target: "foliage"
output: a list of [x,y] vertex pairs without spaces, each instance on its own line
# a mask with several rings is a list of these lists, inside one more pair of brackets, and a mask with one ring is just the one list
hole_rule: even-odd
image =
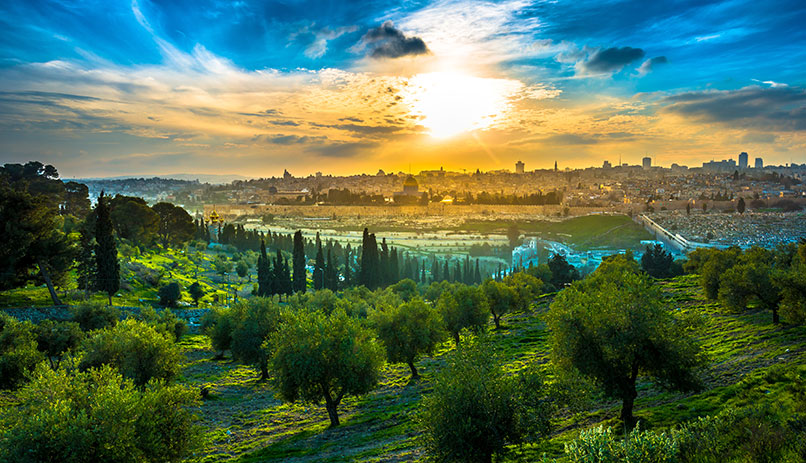
[[188,292],[194,302],[194,305],[198,307],[199,300],[203,297],[205,293],[198,281],[196,281],[188,287]]
[[36,365],[44,360],[43,354],[37,350],[36,332],[33,325],[29,322],[20,322],[4,313],[0,313],[0,389],[14,389],[21,385],[29,373],[34,369]]
[[701,277],[701,283],[708,299],[715,300],[718,298],[720,281],[722,274],[735,265],[742,251],[738,247],[733,247],[726,250],[720,251],[715,250],[711,252],[707,259],[702,266],[700,273]]
[[153,327],[158,332],[167,338],[177,341],[189,330],[186,321],[177,317],[175,313],[168,309],[164,309],[158,312],[153,307],[146,307],[141,310],[139,319]]
[[548,435],[552,405],[546,394],[546,390],[541,376],[531,367],[515,375],[507,375],[500,362],[500,357],[488,341],[475,339],[468,339],[447,359],[447,363],[434,379],[432,393],[424,397],[419,417],[424,433],[424,441],[427,451],[439,461],[472,462],[491,462],[493,456],[504,452],[507,445],[534,442]]
[[171,282],[159,288],[158,292],[159,300],[160,305],[167,307],[176,307],[178,302],[181,298],[181,289],[180,285],[176,282]]
[[332,426],[339,426],[337,409],[342,399],[348,395],[358,396],[367,393],[377,385],[383,360],[383,348],[374,338],[373,333],[340,309],[328,316],[320,312],[300,311],[290,317],[270,339],[267,344],[274,353],[271,360],[272,369],[275,373],[276,386],[284,399],[291,402],[299,400],[316,403],[324,400]]
[[479,332],[485,330],[490,314],[487,301],[481,289],[473,286],[457,285],[453,290],[442,293],[437,303],[437,308],[441,314],[447,330],[453,337],[458,346],[460,340],[460,334],[463,329]]
[[651,276],[655,278],[666,278],[674,276],[673,264],[674,260],[670,252],[665,251],[661,244],[656,244],[653,246],[647,246],[641,260],[641,268]]
[[97,303],[88,303],[72,306],[70,309],[72,316],[72,321],[77,322],[83,331],[89,331],[101,329],[113,326],[117,323],[120,317],[120,311],[116,308],[99,302]]
[[622,462],[639,463],[676,463],[678,451],[677,442],[667,433],[657,433],[650,431],[640,431],[640,425],[635,427],[623,440],[617,440],[610,427],[606,428],[600,426],[581,431],[578,438],[565,445],[565,452],[571,461],[582,463],[618,463]]
[[636,381],[639,374],[653,377],[663,387],[679,390],[690,390],[699,386],[695,370],[702,362],[697,344],[684,333],[682,327],[664,306],[659,288],[651,282],[647,276],[636,273],[632,259],[617,258],[603,263],[592,275],[561,292],[552,304],[547,317],[550,330],[552,360],[562,369],[573,369],[595,380],[603,387],[605,394],[623,401],[621,418],[629,426],[633,425],[632,407],[637,394]]
[[412,280],[407,278],[397,282],[389,287],[392,291],[398,295],[402,300],[407,302],[419,296],[419,292],[417,288],[417,284]]
[[57,461],[66,463],[113,462],[147,463],[178,462],[190,455],[200,442],[199,433],[194,424],[195,418],[189,409],[197,403],[195,391],[179,386],[169,386],[156,382],[149,383],[144,389],[136,389],[135,384],[107,366],[83,372],[38,368],[33,381],[19,391],[19,406],[9,411],[0,430],[0,463],[32,463]]
[[231,314],[232,309],[227,307],[215,306],[202,318],[202,331],[210,338],[213,348],[220,353],[216,356],[219,358],[223,357],[225,351],[231,349],[232,339],[232,333],[234,328],[233,321]]
[[442,320],[438,311],[418,297],[402,304],[373,312],[370,319],[386,349],[388,361],[395,363],[404,362],[409,366],[413,378],[418,378],[419,374],[414,364],[420,355],[431,355],[445,336]]
[[579,278],[578,272],[574,266],[568,263],[564,255],[560,253],[555,253],[548,259],[548,266],[552,276],[551,284],[555,287],[559,289]]
[[496,329],[500,329],[500,318],[516,306],[517,293],[507,285],[503,283],[489,279],[483,283],[481,287],[486,299],[496,327]]
[[538,296],[543,292],[544,286],[543,281],[528,273],[524,272],[516,272],[503,278],[503,283],[515,291],[515,296],[513,310],[526,311]]
[[42,320],[35,328],[38,349],[46,355],[52,368],[58,368],[62,358],[66,353],[74,350],[84,338],[84,334],[79,324],[75,322]]
[[277,330],[281,320],[280,306],[270,298],[253,298],[235,304],[228,314],[231,318],[232,334],[231,351],[234,359],[244,363],[258,366],[261,374],[260,379],[264,380],[268,378],[268,359],[269,353],[262,345],[270,334]]
[[102,191],[100,195],[94,212],[96,217],[96,227],[95,231],[96,245],[95,253],[96,263],[96,282],[94,288],[107,293],[111,306],[113,296],[120,288],[120,266],[118,261],[116,240],[112,223],[107,199]]
[[79,365],[80,370],[99,367],[103,365],[110,365],[118,371],[126,378],[132,380],[136,386],[145,386],[151,379],[172,380],[179,374],[180,350],[171,340],[146,323],[127,318],[114,326],[97,332],[82,343],[83,356]]
[[118,237],[122,239],[130,240],[135,244],[141,246],[150,246],[154,240],[159,227],[159,217],[148,205],[144,199],[137,197],[133,197],[121,195],[117,195],[109,201],[110,213],[111,219]]
[[152,206],[152,210],[156,213],[159,218],[157,230],[157,235],[165,248],[169,245],[179,245],[193,238],[196,228],[191,217],[182,207],[173,205],[172,203],[161,202]]

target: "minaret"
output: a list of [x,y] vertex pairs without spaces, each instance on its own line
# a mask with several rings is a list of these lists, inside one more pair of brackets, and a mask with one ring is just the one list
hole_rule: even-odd
[[554,168],[555,173],[558,169],[557,162],[555,159]]

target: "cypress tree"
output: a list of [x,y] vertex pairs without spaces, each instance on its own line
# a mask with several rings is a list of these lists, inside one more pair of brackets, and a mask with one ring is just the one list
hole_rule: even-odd
[[382,287],[391,284],[391,269],[389,255],[389,249],[386,242],[386,240],[384,237],[381,244],[380,263],[380,272],[379,274],[380,278],[379,283]]
[[283,286],[283,259],[281,250],[277,247],[276,253],[272,275],[271,294],[276,294],[280,295],[281,300],[285,289]]
[[284,294],[288,297],[293,293],[293,285],[290,268],[288,263],[288,259],[284,256],[283,260],[281,272],[282,278],[281,282],[282,292]]
[[313,273],[313,288],[316,290],[321,289],[325,287],[324,281],[325,273],[325,265],[321,241],[317,231],[316,238],[316,255]]
[[[440,281],[439,266],[437,258],[435,256],[431,266],[431,274],[432,282]],[[423,283],[427,283],[424,280]]]
[[94,253],[95,247],[94,238],[86,220],[79,231],[79,253],[77,259],[77,286],[88,295],[91,290],[95,289],[96,261]]
[[304,240],[300,230],[297,230],[294,235],[293,254],[292,258],[293,272],[293,290],[305,293],[307,284],[307,276],[305,267],[305,263]]
[[482,279],[480,271],[479,263],[479,259],[475,259],[475,270],[474,281],[477,285],[478,284],[482,283]]
[[368,228],[365,227],[363,231],[362,243],[361,250],[362,248],[358,280],[358,284],[368,287],[370,286],[369,277],[370,266],[368,253],[367,250],[369,247],[369,235]]
[[403,275],[407,278],[411,278],[416,282],[417,280],[413,277],[414,273],[412,266],[412,259],[408,258],[405,258],[404,261]]
[[445,259],[442,271],[442,280],[445,281],[451,281],[450,274],[449,266],[449,262],[447,258]]
[[389,262],[390,272],[390,285],[400,281],[399,264],[397,250],[393,247],[390,252]]
[[344,251],[344,287],[350,287],[352,283],[351,279],[352,279],[350,264],[351,252],[351,245],[348,243]]
[[426,277],[425,264],[424,262],[421,268],[421,273],[420,280],[424,285],[426,282]]
[[270,263],[266,250],[265,241],[261,239],[260,246],[260,253],[257,264],[258,296],[266,297],[271,295],[271,280],[272,282]]
[[96,250],[95,254],[96,260],[96,288],[107,293],[109,298],[109,305],[112,305],[112,295],[116,293],[120,287],[120,269],[117,257],[117,250],[113,226],[107,200],[102,191],[98,199],[98,203],[96,207]]
[[335,292],[338,290],[338,280],[337,263],[333,261],[332,252],[332,247],[328,246],[327,254],[327,258],[325,270],[325,287]]

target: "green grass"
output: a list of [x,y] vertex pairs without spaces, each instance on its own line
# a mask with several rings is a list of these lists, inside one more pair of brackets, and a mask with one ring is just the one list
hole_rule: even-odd
[[[424,455],[415,418],[422,394],[428,394],[431,380],[442,364],[444,355],[453,349],[451,341],[444,343],[433,357],[422,359],[418,365],[423,379],[411,383],[407,367],[401,365],[386,365],[380,385],[376,390],[360,398],[346,398],[340,409],[341,427],[331,430],[323,405],[312,404],[287,404],[277,399],[270,383],[259,383],[257,370],[227,361],[212,360],[213,352],[202,336],[189,336],[181,341],[189,358],[182,382],[194,386],[209,385],[213,398],[204,402],[199,412],[206,430],[207,444],[200,461],[280,462],[409,461],[422,459]],[[670,307],[684,319],[710,359],[703,377],[705,388],[700,392],[687,394],[664,392],[648,381],[641,380],[635,412],[644,429],[664,429],[697,417],[718,412],[726,407],[770,403],[788,404],[806,376],[806,326],[772,326],[769,312],[726,313],[718,304],[706,301],[694,275],[662,282]],[[548,301],[543,301],[533,312],[509,314],[504,317],[502,330],[491,330],[491,335],[506,360],[506,369],[514,371],[533,361],[548,369],[548,334],[541,315],[548,309]],[[547,442],[515,448],[503,461],[538,461],[544,454],[562,461],[564,443],[574,439],[580,430],[602,423],[618,429],[619,402],[599,398],[586,410],[573,414],[565,412],[555,419],[554,433]]]

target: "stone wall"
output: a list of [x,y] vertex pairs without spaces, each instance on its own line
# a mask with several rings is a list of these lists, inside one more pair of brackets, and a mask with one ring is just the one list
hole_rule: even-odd
[[[58,321],[71,320],[71,314],[69,306],[51,306],[49,307],[38,307],[2,308],[1,311],[21,321],[30,321],[34,323],[38,323],[47,319]],[[187,321],[190,333],[198,333],[202,317],[210,310],[208,309],[193,309],[171,309],[179,318]],[[142,307],[114,306],[121,311],[121,318],[134,317],[139,316]],[[155,309],[158,313],[162,310],[168,309]]]

